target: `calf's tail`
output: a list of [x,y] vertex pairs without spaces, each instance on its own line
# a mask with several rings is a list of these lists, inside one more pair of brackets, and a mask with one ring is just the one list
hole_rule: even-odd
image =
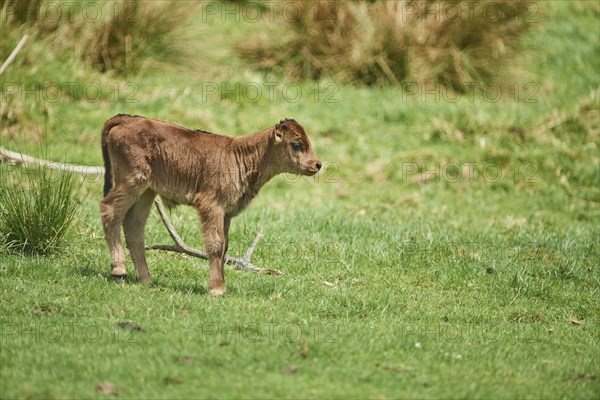
[[104,188],[103,192],[105,198],[112,187],[112,174],[110,158],[105,140],[102,140],[102,153],[104,164],[105,171],[104,180]]
[[102,155],[104,163],[105,172],[104,179],[104,188],[103,192],[105,198],[111,189],[113,184],[112,179],[112,168],[110,156],[107,145],[107,137],[111,129],[121,124],[127,119],[131,118],[132,116],[124,114],[119,114],[106,121],[103,127],[102,132],[101,141],[102,151]]

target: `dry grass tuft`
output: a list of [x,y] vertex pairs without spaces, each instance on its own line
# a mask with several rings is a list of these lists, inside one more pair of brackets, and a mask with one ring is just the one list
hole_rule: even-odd
[[[190,51],[185,40],[183,26],[191,14],[190,7],[197,7],[187,2],[178,2],[162,0],[153,1],[133,0],[119,0],[99,3],[82,13],[83,2],[69,2],[69,13],[62,3],[53,4],[55,8],[62,10],[59,18],[49,18],[49,5],[40,0],[0,0],[2,22],[6,24],[8,29],[28,29],[32,35],[37,35],[36,40],[51,44],[58,53],[75,51],[88,65],[102,72],[112,71],[123,74],[136,72],[143,68],[154,66],[177,65],[184,63],[188,57]],[[2,54],[11,49],[2,47]]]
[[405,80],[440,83],[458,90],[466,90],[465,82],[489,82],[498,77],[516,55],[519,37],[532,23],[527,19],[532,2],[524,0],[464,1],[433,0],[423,1],[402,0],[398,1],[366,1],[336,2],[318,0],[314,1],[295,1],[295,7],[302,11],[286,21],[289,34],[284,40],[275,43],[271,40],[258,39],[236,47],[241,55],[251,60],[256,68],[264,70],[279,70],[292,79],[320,79],[325,76],[348,82],[368,84],[399,84]]
[[167,1],[141,1],[121,0],[120,5],[121,13],[104,13],[101,23],[91,25],[87,24],[73,29],[73,35],[82,37],[77,50],[88,64],[101,71],[115,70],[122,73],[134,72],[152,63],[157,64],[180,64],[186,57],[186,50],[173,34],[186,21],[189,11],[185,11],[189,4]]

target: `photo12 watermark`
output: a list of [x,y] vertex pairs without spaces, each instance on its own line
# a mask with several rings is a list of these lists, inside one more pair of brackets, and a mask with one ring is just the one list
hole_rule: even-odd
[[105,18],[110,17],[114,22],[124,24],[132,24],[137,21],[138,13],[141,2],[135,1],[108,1],[104,2],[88,1],[29,1],[20,0],[16,1],[9,1],[2,5],[2,23],[6,23],[13,19],[25,20],[42,24],[55,24],[67,22],[72,23],[76,21],[80,21],[93,24],[101,22]]
[[263,241],[256,252],[256,257],[263,263],[270,264],[284,259],[290,262],[297,262],[327,264],[338,264],[341,257],[342,247],[338,242],[330,241],[277,241],[275,242]]
[[534,343],[542,340],[542,336],[549,334],[541,324],[532,323],[522,324],[511,321],[498,321],[491,318],[475,322],[462,323],[444,322],[426,322],[402,323],[396,334],[400,339],[400,343],[413,347],[426,350],[428,343],[444,343],[448,344],[469,343],[488,344],[502,342]]
[[496,103],[500,101],[505,101],[517,103],[534,104],[539,102],[538,94],[539,90],[539,85],[535,82],[492,82],[486,83],[474,81],[460,83],[464,87],[464,91],[454,90],[437,82],[427,83],[412,81],[405,81],[401,83],[401,102],[416,101],[423,103],[439,103],[443,102],[448,103],[455,103],[463,100],[473,103],[477,99],[481,99],[488,103]]
[[135,343],[139,341],[138,336],[139,331],[123,329],[116,325],[94,321],[52,321],[36,320],[35,318],[30,320],[18,319],[0,320],[0,343],[3,346],[16,343],[50,344],[51,343],[96,343],[101,342],[124,343]]
[[405,22],[413,20],[418,20],[422,22],[431,21],[440,22],[453,22],[472,21],[479,19],[490,22],[509,19],[525,23],[538,23],[539,6],[538,2],[533,1],[521,2],[514,2],[514,7],[507,7],[505,2],[472,0],[462,1],[454,1],[434,2],[423,0],[416,1],[404,1],[400,3],[400,21]]
[[496,162],[486,161],[452,161],[448,162],[402,162],[399,169],[401,182],[406,183],[446,183],[450,184],[463,183],[485,183],[492,184],[507,179],[515,183],[537,184],[540,183],[539,172],[539,166],[534,162],[517,162],[507,165],[500,164]]
[[[321,22],[337,22],[341,11],[340,1],[307,1],[303,2],[280,0],[229,2],[212,0],[202,2],[202,13],[200,18],[203,23],[212,22],[231,23],[288,22],[292,22],[301,19],[308,19]],[[509,19],[525,23],[538,23],[539,5],[536,1],[518,2],[512,7],[507,7],[503,2],[474,0],[470,1],[442,2],[434,2],[423,0],[416,1],[401,1],[397,10],[397,20],[403,23],[416,20],[423,22],[432,21],[441,23],[471,21],[478,19],[491,22]]]
[[316,103],[334,104],[339,102],[338,94],[339,90],[337,83],[333,82],[318,82],[303,85],[293,82],[285,82],[270,81],[266,82],[202,82],[200,89],[201,97],[203,104],[212,101],[231,101],[237,103],[256,103],[260,101],[265,101],[269,103],[296,103],[302,101],[308,101]]
[[120,81],[115,81],[111,83],[92,81],[88,82],[74,81],[63,82],[57,81],[36,82],[28,83],[7,82],[2,81],[2,89],[1,100],[5,103],[17,101],[24,103],[72,103],[81,101],[94,104],[103,101],[109,101],[117,103],[139,103],[137,96],[139,90],[138,83],[130,81],[126,82]]
[[306,342],[323,343],[337,343],[339,326],[333,323],[324,323],[308,326],[291,323],[267,322],[249,322],[247,323],[205,323],[191,333],[194,338],[202,343],[218,342],[219,343],[243,343],[247,344],[262,343],[273,343],[277,342],[288,343],[302,343]]
[[[510,246],[504,243],[492,241],[470,240],[442,241],[424,241],[398,241],[394,247],[400,260],[412,262],[416,260],[431,262],[437,262],[448,260],[454,263],[460,262],[481,264],[486,273],[494,273],[493,263],[497,260],[520,260],[524,262],[546,262],[550,260],[557,265],[568,265],[569,255],[566,250],[559,248],[551,248],[535,242],[521,243],[517,245]],[[525,220],[520,221],[507,219],[505,223],[515,225],[524,224]]]
[[339,8],[339,3],[335,1],[302,2],[285,0],[279,1],[279,0],[231,2],[226,2],[211,0],[200,2],[203,6],[202,10],[201,19],[202,23],[213,22],[229,23],[232,22],[239,23],[243,22],[248,23],[266,23],[289,22],[295,21],[302,18],[308,17],[317,21],[336,21]]

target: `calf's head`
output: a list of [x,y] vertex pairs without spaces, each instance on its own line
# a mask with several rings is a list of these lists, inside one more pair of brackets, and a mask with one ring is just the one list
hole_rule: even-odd
[[283,120],[273,128],[273,138],[279,166],[283,172],[305,175],[314,175],[321,169],[322,164],[316,157],[313,151],[311,143],[304,129],[299,123],[292,119]]

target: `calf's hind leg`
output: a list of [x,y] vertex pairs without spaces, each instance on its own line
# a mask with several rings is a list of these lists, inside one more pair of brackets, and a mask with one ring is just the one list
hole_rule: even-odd
[[156,194],[151,190],[146,190],[135,204],[128,210],[123,223],[126,245],[130,252],[131,257],[139,278],[142,283],[147,284],[151,284],[151,279],[146,260],[145,255],[144,228]]
[[105,239],[110,252],[111,264],[111,275],[118,277],[126,276],[125,257],[122,245],[120,239],[120,232],[124,217],[127,211],[136,200],[136,193],[123,188],[113,188],[100,203],[101,217],[105,235]]

